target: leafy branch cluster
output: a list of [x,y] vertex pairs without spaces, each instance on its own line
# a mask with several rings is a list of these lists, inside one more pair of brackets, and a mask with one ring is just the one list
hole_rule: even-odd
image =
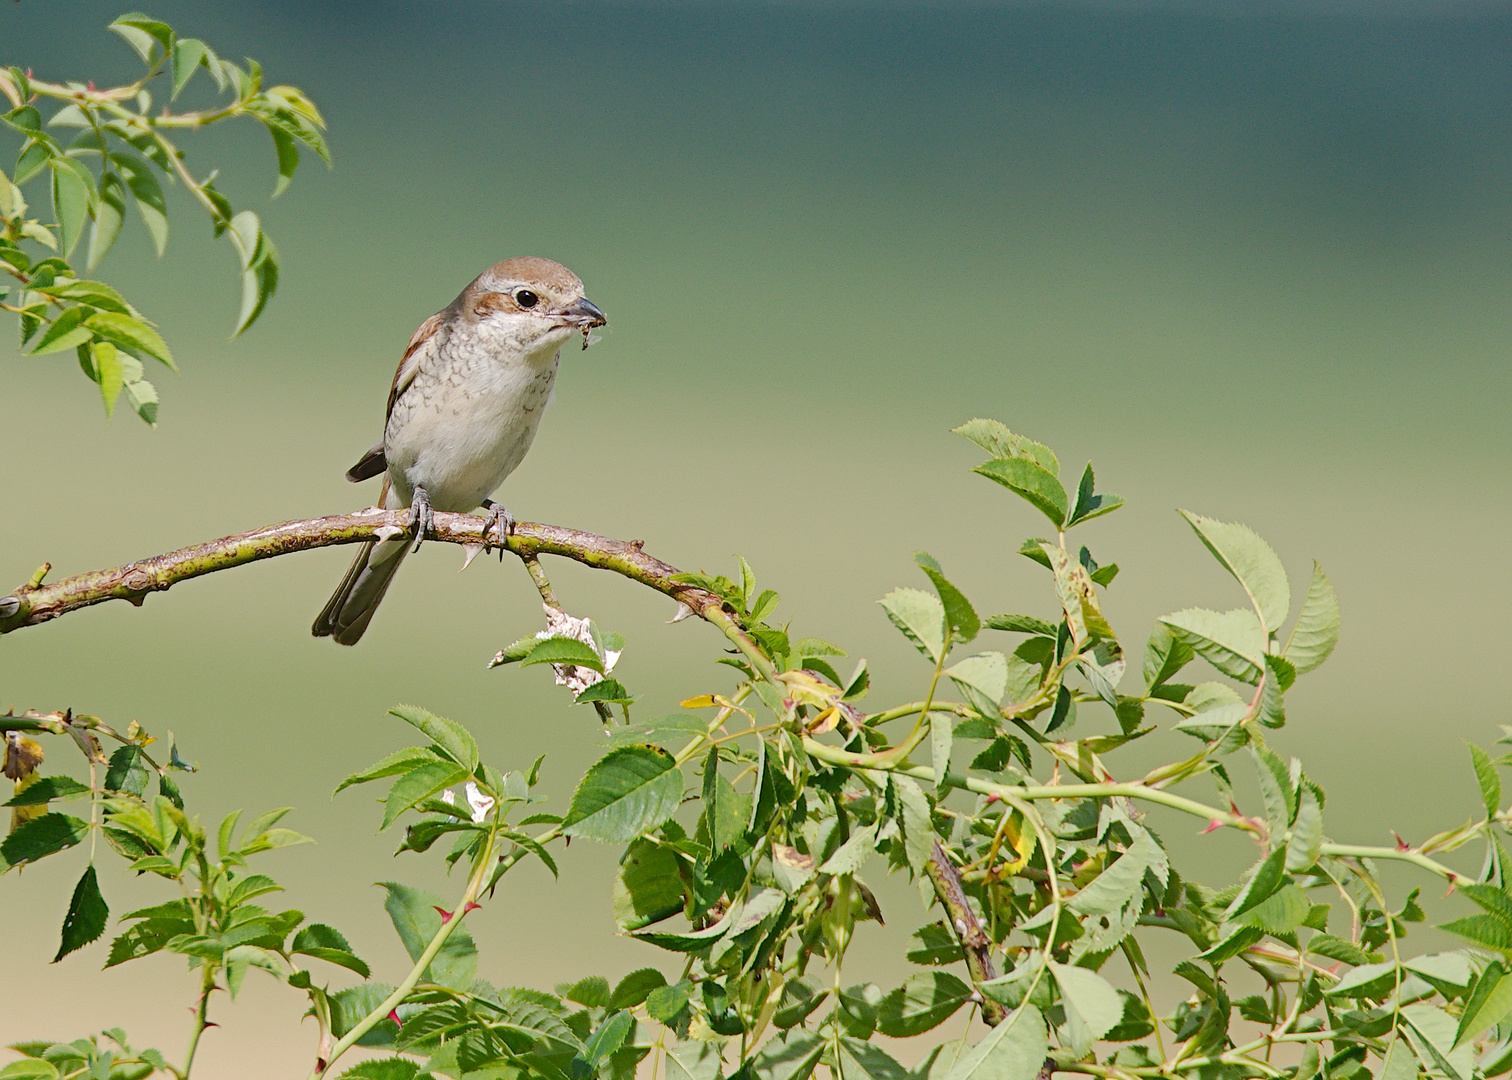
[[[160,257],[167,246],[168,220],[163,184],[181,183],[210,216],[216,237],[225,235],[236,253],[242,277],[242,301],[234,332],[239,334],[256,320],[278,287],[279,255],[254,210],[237,211],[215,185],[216,171],[196,179],[172,135],[246,115],[263,123],[273,139],[279,174],[274,196],[286,187],[299,164],[301,144],[330,162],[320,113],[306,95],[292,86],[263,87],[262,69],[254,60],[242,65],[222,58],[202,40],[178,37],[172,27],[142,15],[128,13],[109,25],[142,59],[145,73],[131,84],[102,89],[89,84],[45,82],[16,66],[0,70],[0,90],[12,106],[0,119],[22,142],[10,177],[0,170],[0,269],[18,284],[0,288],[0,308],[18,316],[22,351],[32,356],[74,350],[85,375],[99,387],[107,415],[112,414],[123,390],[132,409],[149,424],[156,424],[159,395],[144,373],[149,360],[176,370],[171,352],[154,325],[113,286],[81,275],[72,259],[87,231],[84,273],[93,271],[118,239],[128,204],[134,205]],[[154,116],[152,83],[163,81],[159,96],[173,103],[199,70],[205,71],[225,103],[176,114],[166,105]],[[22,187],[48,185],[53,221],[34,217]],[[66,141],[48,129],[77,129]],[[59,105],[44,121],[42,103]]]
[[[386,781],[381,828],[403,827],[400,852],[439,852],[466,880],[451,901],[388,882],[385,904],[413,966],[394,983],[375,982],[337,930],[248,903],[277,885],[244,867],[248,854],[295,840],[266,815],[234,840],[234,817],[221,827],[216,862],[167,774],[146,758],[146,736],[130,728],[103,779],[37,778],[36,732],[71,736],[87,751],[98,720],[62,715],[5,717],[8,771],[22,775],[16,809],[88,798],[90,821],[52,811],[21,822],[0,847],[8,869],[103,834],[138,871],[178,881],[183,896],[127,916],[108,961],[179,951],[198,974],[196,1041],[210,1000],[259,967],[303,993],[319,1033],[312,1077],[621,1080],[649,1071],[668,1080],[806,1080],[821,1068],[834,1080],[1032,1080],[1056,1071],[1125,1078],[1491,1077],[1512,1071],[1512,916],[1499,771],[1510,759],[1471,748],[1486,815],[1411,847],[1338,844],[1324,831],[1325,794],[1296,759],[1286,760],[1267,743],[1286,722],[1286,692],[1333,651],[1341,621],[1334,591],[1317,565],[1295,619],[1291,585],[1275,552],[1251,529],[1184,512],[1185,522],[1239,586],[1243,607],[1181,610],[1160,618],[1144,645],[1136,690],[1126,693],[1129,661],[1100,601],[1119,571],[1068,537],[1122,502],[1098,491],[1090,465],[1071,496],[1052,451],[989,420],[957,429],[989,456],[975,471],[1021,497],[1052,524],[1053,538],[1030,538],[1019,550],[1047,570],[1052,599],[1040,613],[984,616],[927,553],[915,557],[930,589],[894,589],[880,606],[922,657],[919,698],[868,710],[868,665],[841,668],[842,649],[775,621],[779,601],[742,558],[738,575],[676,574],[722,603],[704,612],[738,648],[717,658],[734,682],[704,686],[671,715],[644,716],[614,671],[625,641],[561,610],[533,555],[525,560],[548,606],[548,630],[501,651],[494,664],[548,665],[576,699],[607,715],[602,752],[559,811],[544,808],[540,761],[518,772],[490,767],[464,726],[409,705],[393,711],[426,738],[348,777],[339,788]],[[504,874],[527,857],[555,871],[561,845],[574,838],[624,846],[611,898],[619,931],[654,949],[662,962],[627,973],[595,973],[551,990],[485,981],[467,921],[487,911]],[[885,916],[871,883],[880,872],[913,880],[923,908],[907,958],[918,970],[890,988],[844,978],[847,956]],[[119,1032],[70,1044],[25,1043],[4,1077],[189,1075],[194,1043],[181,1066],[127,1051]],[[1423,913],[1414,893],[1392,904],[1376,872],[1383,861],[1410,863],[1458,888],[1479,910],[1442,927],[1468,943],[1460,950],[1412,956],[1403,943]],[[1161,806],[1257,843],[1260,857],[1237,881],[1211,882],[1174,862],[1147,811]],[[103,934],[107,919],[91,861],[64,922],[62,954]],[[1172,969],[1190,993],[1167,1008],[1146,957],[1152,934],[1184,941],[1188,956]],[[1120,777],[1115,751],[1156,735],[1183,743],[1160,768]],[[882,1039],[923,1039],[964,1010],[960,1034],[915,1052],[907,1068]],[[1479,873],[1465,874],[1439,857],[1474,840],[1487,852]],[[306,957],[337,965],[363,980],[345,988],[323,982]],[[340,1058],[355,1045],[389,1053],[341,1071]],[[1233,769],[1258,778],[1258,804],[1236,792]],[[1009,635],[1002,647],[961,655],[985,634]]]

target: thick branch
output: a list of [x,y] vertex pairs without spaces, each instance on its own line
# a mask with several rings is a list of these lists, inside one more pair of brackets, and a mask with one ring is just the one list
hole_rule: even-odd
[[[286,522],[216,540],[112,568],[92,571],[43,584],[39,575],[0,600],[0,634],[44,622],[83,607],[120,598],[140,607],[148,593],[166,590],[179,582],[251,562],[309,549],[362,542],[403,531],[409,513],[374,509],[353,514]],[[753,662],[760,652],[721,599],[708,591],[671,580],[678,570],[643,552],[640,541],[624,541],[556,526],[521,522],[507,539],[506,548],[527,561],[543,554],[562,556],[595,568],[611,571],[661,592],[720,628]],[[436,539],[448,543],[482,545],[485,519],[471,515],[440,513],[434,515]]]

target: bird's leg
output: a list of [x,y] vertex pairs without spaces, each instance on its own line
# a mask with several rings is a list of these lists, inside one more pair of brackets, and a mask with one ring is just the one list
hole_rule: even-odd
[[507,537],[515,530],[516,521],[512,514],[500,504],[490,499],[485,499],[481,504],[483,508],[489,511],[483,530],[484,548],[485,553],[493,546],[489,540],[490,531],[497,531],[501,562],[506,546]]
[[417,551],[424,539],[434,538],[435,533],[432,507],[427,493],[424,488],[416,486],[413,493],[408,525],[415,536],[415,543],[412,551]]

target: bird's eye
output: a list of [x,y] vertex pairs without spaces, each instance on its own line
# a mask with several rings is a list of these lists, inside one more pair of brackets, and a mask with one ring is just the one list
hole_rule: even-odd
[[527,289],[520,289],[514,294],[514,298],[519,307],[527,309],[532,308],[539,302],[539,296],[534,292]]

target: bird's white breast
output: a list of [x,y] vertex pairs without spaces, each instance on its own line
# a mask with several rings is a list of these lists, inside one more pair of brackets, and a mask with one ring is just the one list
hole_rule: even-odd
[[497,335],[477,333],[469,335],[450,334],[427,356],[423,356],[413,384],[396,400],[385,434],[385,449],[393,490],[391,498],[401,505],[409,505],[414,487],[424,487],[436,511],[469,512],[487,498],[522,461],[531,444],[551,391],[559,360],[559,341],[540,342],[543,347],[529,353]]

